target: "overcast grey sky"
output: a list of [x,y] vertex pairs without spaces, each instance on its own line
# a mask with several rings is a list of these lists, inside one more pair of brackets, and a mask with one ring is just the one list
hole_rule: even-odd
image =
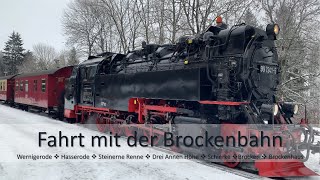
[[67,3],[71,0],[0,0],[0,50],[3,50],[5,43],[8,39],[8,36],[14,31],[18,32],[21,34],[24,44],[24,48],[32,50],[33,45],[40,42],[52,45],[59,51],[65,47],[65,37],[63,36],[63,32],[61,24],[61,20],[64,9],[67,7]]

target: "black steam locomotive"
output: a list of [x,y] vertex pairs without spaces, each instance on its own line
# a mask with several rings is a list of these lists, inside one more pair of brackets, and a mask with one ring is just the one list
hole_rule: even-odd
[[[105,132],[108,127],[112,133],[124,134],[128,136],[132,134],[131,127],[135,127],[142,130],[143,134],[149,136],[155,134],[159,136],[163,135],[164,129],[154,125],[165,124],[173,126],[166,130],[181,135],[184,131],[174,126],[178,124],[222,124],[217,128],[208,130],[216,134],[227,134],[242,128],[238,126],[230,126],[226,128],[223,124],[292,124],[291,118],[298,112],[297,105],[290,103],[277,103],[275,96],[279,82],[280,70],[275,42],[279,29],[278,24],[269,24],[265,31],[245,24],[240,24],[227,29],[211,26],[203,33],[192,36],[182,36],[176,44],[147,44],[143,42],[141,48],[123,54],[108,52],[90,57],[74,69],[66,85],[64,117],[77,122],[85,123],[93,120],[100,131]],[[273,163],[254,160],[261,176],[280,176],[313,175],[314,173],[308,169],[299,161],[299,167],[275,173],[269,169],[284,169],[285,163]],[[287,132],[287,144],[294,144],[295,154],[302,155],[299,148],[306,147],[309,155],[310,149],[317,147],[310,144],[313,138],[312,128],[308,127],[309,135],[305,133],[305,142],[300,142],[300,134],[293,131],[302,127],[294,127],[290,130],[277,129],[277,133]],[[245,154],[249,152],[259,154],[269,152],[267,148],[253,149],[238,148],[239,152],[228,149],[214,149],[216,154],[240,153]],[[226,161],[225,164],[230,167],[235,167],[239,165],[239,161],[232,162]],[[186,132],[197,131],[202,132],[193,125]],[[241,132],[249,133],[246,127]],[[275,133],[273,126],[270,132]]]
[[[192,112],[195,122],[200,120],[210,122],[255,123],[271,122],[273,115],[277,109],[275,105],[275,98],[276,88],[279,82],[279,67],[277,53],[274,43],[278,30],[278,25],[268,25],[266,32],[248,25],[239,25],[227,30],[212,26],[204,33],[190,37],[181,37],[178,43],[161,45],[142,43],[142,48],[125,54],[120,54],[108,52],[92,57],[74,69],[66,90],[66,109],[74,110],[75,105],[104,108],[126,112],[130,109],[130,98],[142,98],[148,100],[148,104],[155,105],[164,102],[171,107],[181,107],[187,111]],[[248,117],[250,113],[257,113],[256,118]],[[161,123],[167,120],[158,121],[152,123]],[[143,118],[143,122],[151,120]],[[236,103],[240,106],[231,106]]]

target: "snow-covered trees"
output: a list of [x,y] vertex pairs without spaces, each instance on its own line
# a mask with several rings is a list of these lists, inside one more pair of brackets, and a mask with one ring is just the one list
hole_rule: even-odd
[[39,43],[33,46],[33,53],[37,63],[40,70],[46,70],[50,69],[53,64],[54,64],[54,60],[56,59],[57,55],[55,48],[49,45],[41,43]]
[[23,43],[20,34],[16,32],[13,32],[9,38],[10,39],[6,42],[5,47],[3,51],[3,62],[5,66],[5,75],[10,75],[14,74],[18,72],[18,65],[19,67],[22,63],[24,57],[23,54],[24,49],[23,47]]
[[67,64],[70,65],[75,65],[79,64],[79,59],[78,54],[75,48],[74,47],[68,52],[67,57]]
[[0,76],[3,76],[4,74],[5,68],[3,62],[3,55],[1,51],[0,52]]
[[[276,1],[262,0],[260,6],[265,13],[265,19],[271,22],[275,22],[279,24],[281,29],[277,42],[279,61],[281,68],[281,83],[278,89],[278,99],[300,102],[308,105],[308,109],[316,108],[319,113],[319,100],[320,96],[319,91],[319,77],[320,73],[319,69],[320,57],[320,52],[319,48],[320,40],[320,34],[318,30],[320,27],[320,1],[316,0],[306,0],[302,1],[298,0],[278,0]],[[313,118],[315,116],[309,116],[309,118]]]
[[80,49],[88,55],[90,55],[106,51],[122,52],[126,52],[140,46],[142,41],[149,43],[164,43],[175,42],[181,35],[198,33],[206,29],[217,15],[229,13],[229,22],[238,21],[240,17],[236,17],[230,12],[238,12],[238,14],[243,14],[249,1],[240,2],[236,0],[223,1],[211,0],[132,0],[74,0],[69,3],[68,7],[65,11],[62,22],[65,34],[68,39],[68,43],[75,46]]
[[251,9],[248,9],[245,13],[241,20],[245,23],[252,26],[257,27],[259,26],[257,20],[256,16],[252,13]]
[[68,11],[65,12],[63,18],[63,26],[65,30],[65,33],[69,35],[68,38],[68,42],[71,44],[75,44],[89,55],[93,54],[92,53],[94,44],[97,40],[98,32],[101,32],[99,28],[98,18],[98,14],[96,11],[96,6],[93,5],[92,0],[78,0],[73,2],[68,5]]
[[32,54],[32,58],[33,58],[32,62],[35,63],[37,68],[32,67],[34,68],[32,69],[41,70],[45,70],[57,68],[69,65],[76,65],[79,63],[79,59],[78,54],[75,48],[73,47],[72,49],[68,50],[62,50],[59,52],[55,51],[57,50],[52,46],[47,44],[41,43],[37,44],[33,46]]
[[19,66],[18,67],[18,72],[21,73],[26,73],[33,72],[38,70],[37,66],[37,62],[36,64],[35,59],[32,52],[28,50],[25,54],[24,52],[24,56],[23,63]]
[[[320,0],[242,0],[244,1],[232,0],[223,1],[215,0],[111,0],[72,0],[65,11],[63,22],[64,30],[70,44],[82,48],[87,55],[89,55],[105,51],[121,52],[125,52],[140,46],[142,41],[149,43],[173,43],[182,35],[199,33],[211,24],[217,15],[221,15],[229,27],[235,24],[245,23],[251,25],[264,29],[268,23],[279,23],[281,30],[277,42],[277,48],[279,55],[279,60],[281,67],[281,83],[279,87],[278,100],[293,101],[304,103],[318,102],[320,95],[315,89],[319,89],[319,75],[320,53],[319,49],[320,39],[320,34],[318,30],[320,27]],[[314,103],[312,106],[317,107]]]

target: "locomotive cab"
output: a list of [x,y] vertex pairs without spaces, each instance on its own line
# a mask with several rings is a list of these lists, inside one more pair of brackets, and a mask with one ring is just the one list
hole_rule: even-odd
[[68,119],[75,118],[76,118],[75,109],[74,110],[75,105],[79,102],[78,96],[79,92],[79,88],[77,88],[79,83],[78,82],[78,76],[79,66],[75,66],[73,69],[71,76],[65,81],[65,96],[64,113],[64,117]]
[[97,72],[97,67],[99,63],[99,62],[103,60],[103,58],[98,59],[100,60],[91,61],[90,58],[88,60],[82,63],[73,69],[72,74],[68,80],[66,84],[65,103],[65,117],[68,118],[76,118],[75,109],[76,105],[89,106],[93,106],[94,104],[94,88],[95,76]]

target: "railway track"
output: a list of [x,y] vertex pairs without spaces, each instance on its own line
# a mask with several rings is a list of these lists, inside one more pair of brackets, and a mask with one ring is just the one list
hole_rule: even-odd
[[[262,177],[254,173],[249,172],[239,169],[230,168],[219,164],[206,161],[193,159],[191,159],[189,160],[203,165],[204,165],[221,170],[222,171],[233,174],[243,177],[247,178],[248,179],[256,179],[267,180],[272,179],[267,177]],[[164,152],[170,154],[176,155],[180,155],[180,153],[177,153],[165,148],[159,147],[151,147],[159,151]]]

